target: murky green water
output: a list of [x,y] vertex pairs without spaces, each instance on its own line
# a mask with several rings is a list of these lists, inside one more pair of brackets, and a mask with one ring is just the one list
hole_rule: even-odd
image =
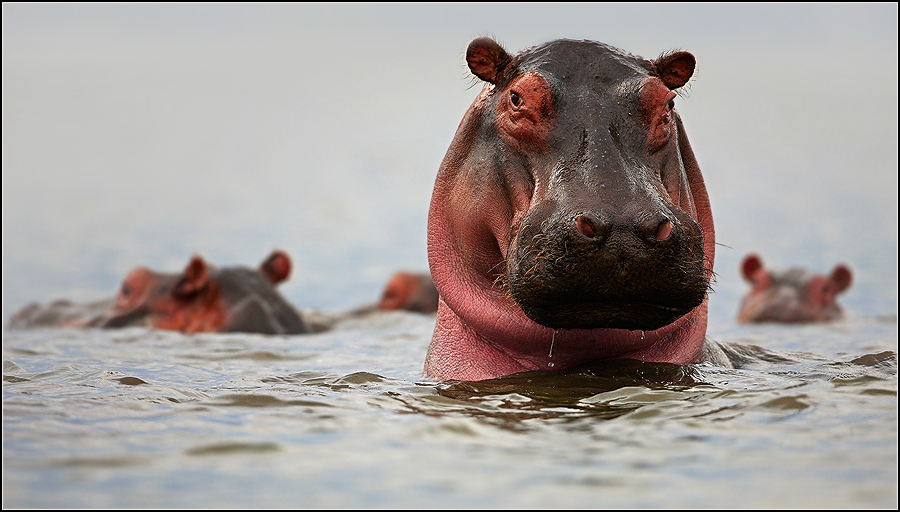
[[792,507],[889,507],[897,501],[897,364],[895,319],[852,319],[833,325],[793,329],[749,328],[731,330],[733,355],[744,367],[732,370],[696,365],[646,364],[630,361],[599,364],[576,372],[523,374],[479,383],[433,383],[421,379],[422,363],[434,317],[394,312],[345,324],[335,332],[303,336],[187,335],[141,330],[8,332],[3,341],[4,507],[417,507]]
[[[435,319],[400,312],[347,323],[335,331],[307,336],[195,335],[140,330],[3,332],[3,507],[56,507],[649,507],[897,507],[897,9],[893,4],[808,5],[608,4],[327,5],[3,4],[3,320],[30,301],[92,301],[110,296],[130,269],[141,264],[166,273],[181,270],[195,252],[217,265],[256,265],[275,247],[290,252],[295,272],[280,290],[298,307],[341,312],[374,300],[394,270],[426,270],[426,215],[434,177],[459,121],[479,91],[462,65],[465,46],[472,37],[491,34],[513,51],[557,37],[596,39],[649,58],[676,47],[696,54],[699,70],[677,104],[709,191],[717,231],[716,280],[710,300],[710,336],[733,347],[740,369],[613,362],[571,373],[522,375],[482,383],[434,383],[420,375]],[[848,319],[820,326],[736,326],[734,316],[745,285],[737,269],[749,251],[774,267],[801,265],[822,273],[841,261],[852,267],[855,282],[842,299]]]

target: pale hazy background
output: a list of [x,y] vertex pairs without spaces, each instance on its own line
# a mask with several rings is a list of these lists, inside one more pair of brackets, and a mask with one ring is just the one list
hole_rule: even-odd
[[711,330],[731,324],[744,285],[737,271],[741,258],[751,250],[776,267],[801,264],[824,273],[840,260],[853,268],[856,280],[843,302],[853,315],[892,315],[897,310],[897,4],[646,4],[374,4],[2,4],[3,86],[3,318],[30,301],[91,300],[112,295],[129,269],[140,264],[164,271],[180,271],[194,252],[214,263],[256,265],[275,247],[291,253],[296,273],[281,289],[296,306],[341,309],[374,300],[394,269],[427,270],[425,240],[427,208],[436,171],[463,114],[480,89],[465,69],[464,50],[471,37],[491,34],[512,52],[555,38],[599,40],[649,58],[676,47],[693,52],[699,63],[688,97],[676,100],[709,188],[720,245],[715,263],[719,279],[711,303]]

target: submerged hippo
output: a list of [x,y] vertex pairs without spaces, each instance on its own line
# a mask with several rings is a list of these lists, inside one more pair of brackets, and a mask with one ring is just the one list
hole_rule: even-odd
[[848,267],[842,264],[836,265],[829,276],[815,274],[801,268],[793,268],[783,271],[774,271],[765,269],[759,256],[751,254],[746,256],[741,266],[742,275],[753,287],[742,300],[738,316],[738,322],[743,323],[769,322],[788,323],[803,323],[836,320],[844,314],[836,301],[837,295],[847,290],[852,283],[852,274]]
[[397,271],[388,281],[383,289],[380,299],[376,302],[368,303],[350,310],[333,313],[315,310],[304,310],[306,318],[313,332],[321,332],[331,330],[344,321],[365,318],[388,311],[407,311],[415,313],[432,314],[437,310],[438,295],[430,274],[402,271]]
[[436,325],[425,363],[425,375],[435,379],[481,380],[528,370],[565,369],[603,358],[629,358],[646,361],[684,363],[707,361],[729,365],[719,345],[706,339],[707,297],[713,269],[715,242],[712,214],[703,179],[675,106],[676,91],[690,80],[696,63],[692,54],[679,50],[650,61],[596,41],[555,40],[511,55],[492,39],[483,37],[470,42],[465,56],[471,72],[487,84],[464,116],[438,172],[428,217],[428,256],[433,279],[440,296]]
[[142,267],[133,270],[125,279],[115,299],[79,305],[66,301],[56,301],[45,308],[33,304],[14,314],[7,325],[11,328],[50,327],[92,327],[109,328],[137,326],[186,332],[245,332],[275,334],[292,334],[308,332],[308,328],[302,317],[275,289],[275,285],[287,279],[291,270],[291,262],[287,254],[281,251],[275,251],[256,269],[241,267],[216,268],[209,265],[200,256],[194,256],[183,272],[170,274],[154,272]]
[[438,295],[430,274],[416,273],[403,271],[399,271],[392,276],[385,287],[377,307],[380,310],[403,310],[422,313],[433,313],[437,310],[438,302]]

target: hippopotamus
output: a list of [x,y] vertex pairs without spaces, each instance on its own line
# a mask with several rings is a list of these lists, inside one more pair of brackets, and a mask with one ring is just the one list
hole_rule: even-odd
[[845,264],[837,264],[828,276],[813,273],[803,268],[792,268],[782,271],[766,270],[759,255],[751,254],[745,257],[741,265],[741,274],[752,285],[752,289],[743,297],[737,319],[741,323],[759,323],[763,322],[794,323],[824,322],[838,319],[843,316],[843,311],[836,301],[836,296],[848,289],[852,281],[852,273]]
[[440,297],[435,328],[426,358],[424,376],[440,380],[484,380],[523,371],[569,369],[601,359],[626,358],[651,362],[730,364],[720,345],[706,338],[708,297],[715,253],[715,236],[712,213],[704,181],[675,104],[677,92],[694,75],[695,57],[687,51],[668,52],[651,61],[596,41],[554,40],[512,55],[491,38],[479,37],[469,43],[465,56],[470,71],[486,85],[464,115],[437,174],[428,216],[428,256],[431,273]]
[[274,334],[293,334],[304,333],[310,330],[303,318],[274,287],[287,279],[291,271],[291,260],[285,252],[276,250],[256,269],[241,267],[216,268],[210,265],[201,257],[195,255],[182,273],[158,273],[143,267],[136,268],[127,275],[114,299],[102,300],[82,306],[66,301],[56,301],[45,309],[33,303],[12,316],[8,324],[9,328],[50,327],[88,327],[111,328],[135,326],[186,332],[240,332]]
[[379,302],[376,307],[379,310],[403,310],[428,314],[436,312],[438,304],[438,294],[430,274],[402,271],[398,271],[390,279],[384,289]]

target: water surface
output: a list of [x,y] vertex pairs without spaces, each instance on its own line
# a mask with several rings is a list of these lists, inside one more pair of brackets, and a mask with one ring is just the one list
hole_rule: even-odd
[[[4,343],[4,505],[41,507],[226,506],[392,507],[411,506],[540,507],[740,506],[882,507],[896,501],[897,356],[895,319],[860,319],[778,333],[769,328],[742,330],[731,347],[745,360],[742,369],[614,361],[567,373],[527,373],[480,383],[433,383],[421,379],[421,358],[430,337],[434,317],[395,312],[340,327],[336,332],[304,336],[189,335],[141,330],[7,333]],[[794,344],[819,345],[816,352],[788,350]]]

